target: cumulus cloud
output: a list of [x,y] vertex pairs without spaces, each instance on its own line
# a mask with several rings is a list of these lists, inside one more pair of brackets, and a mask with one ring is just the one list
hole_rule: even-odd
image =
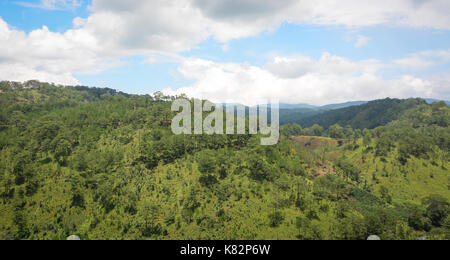
[[[78,18],[74,20],[75,29],[81,30],[104,44],[103,48],[115,53],[132,54],[158,50],[176,52],[188,50],[210,37],[222,42],[256,35],[262,32],[277,29],[282,22],[297,23],[309,23],[323,25],[342,25],[350,27],[358,27],[388,24],[417,27],[427,27],[445,29],[450,29],[450,17],[447,13],[450,9],[450,2],[446,0],[399,0],[395,1],[385,0],[374,1],[370,0],[327,0],[315,1],[281,0],[156,0],[149,1],[143,0],[93,0],[90,8],[91,14],[87,19]],[[56,8],[62,6],[76,6],[80,4],[80,0],[42,0],[39,6],[49,8]],[[361,37],[361,44],[367,43],[367,38]]]
[[[449,1],[445,0],[398,0],[394,1],[386,0],[373,1],[369,0],[332,0],[310,1],[288,0],[217,0],[213,1],[201,0],[191,0],[198,9],[202,10],[202,14],[214,21],[237,24],[256,30],[269,29],[278,26],[281,22],[310,23],[322,25],[341,25],[353,27],[373,26],[383,24],[390,24],[400,26],[419,27],[445,29],[450,29],[450,18],[447,14],[450,7]],[[222,38],[219,34],[215,36]]]
[[394,63],[404,68],[413,69],[422,69],[445,64],[450,62],[450,49],[448,50],[432,50],[424,51],[408,55],[408,57],[400,59],[395,60]]
[[83,25],[80,29],[91,35],[95,36],[99,41],[105,44],[104,48],[116,54],[125,55],[144,54],[150,51],[163,51],[178,52],[188,50],[209,37],[212,34],[207,26],[208,22],[202,15],[200,10],[193,8],[189,2],[184,0],[154,0],[150,1],[134,0],[127,1],[119,0],[94,0],[90,8],[93,13],[88,18],[83,21]]
[[[1,72],[1,79],[36,78],[43,81],[50,79],[59,83],[76,83],[73,73],[94,73],[106,68],[119,64],[121,58],[138,55],[148,57],[150,63],[159,60],[151,57],[156,53],[177,53],[189,50],[206,40],[212,38],[223,43],[225,51],[230,40],[257,35],[264,31],[276,30],[283,22],[302,24],[333,25],[343,25],[351,28],[377,25],[381,24],[425,28],[450,29],[450,0],[378,0],[328,0],[314,1],[292,0],[217,0],[213,1],[199,0],[92,0],[89,17],[74,19],[72,29],[62,33],[51,32],[46,27],[27,33],[11,28],[0,18],[0,63],[6,70]],[[306,58],[303,60],[275,60],[262,68],[253,67],[255,71],[274,78],[277,83],[312,76],[309,66],[318,67],[324,70],[331,69],[332,65],[324,66]],[[77,6],[82,2],[75,0],[43,0],[37,5],[22,3],[28,6],[49,9]],[[348,70],[352,68],[351,62],[340,60],[339,69]],[[244,66],[235,64],[232,68]],[[362,39],[361,46],[367,41]],[[247,75],[244,69],[241,75]]]
[[[123,55],[141,53],[152,51],[166,51],[177,52],[189,50],[201,42],[212,37],[217,41],[225,43],[231,40],[258,35],[260,32],[276,30],[283,22],[294,23],[306,23],[324,25],[343,25],[349,27],[360,27],[387,24],[403,26],[446,29],[450,29],[450,18],[447,14],[450,9],[450,2],[446,0],[429,0],[425,1],[411,0],[398,0],[394,2],[386,0],[373,1],[369,0],[327,0],[315,1],[281,0],[156,0],[149,1],[143,0],[93,0],[90,7],[91,15],[85,19],[77,18],[74,22],[78,29],[82,30],[104,44],[103,49]],[[362,46],[368,42],[367,37],[360,37],[358,45]]]
[[176,90],[169,88],[163,91],[168,94],[174,95],[184,93],[192,97],[204,98],[217,102],[237,102],[249,105],[265,103],[274,99],[287,103],[306,103],[319,105],[342,102],[350,100],[369,100],[388,97],[397,98],[420,97],[448,97],[447,87],[440,85],[436,85],[431,81],[418,78],[410,75],[406,75],[390,80],[383,79],[377,72],[387,66],[375,60],[355,62],[342,57],[334,56],[325,52],[320,59],[316,60],[306,57],[299,56],[295,58],[277,57],[263,67],[253,66],[243,63],[220,63],[199,59],[187,59],[179,66],[179,74],[195,82],[191,85]]
[[79,82],[71,75],[74,73],[93,73],[108,66],[108,59],[102,59],[97,55],[98,51],[95,44],[96,40],[80,31],[76,31],[70,30],[63,34],[52,32],[46,27],[27,33],[12,28],[0,18],[0,80],[13,80],[22,81],[34,79],[62,84],[75,84]]

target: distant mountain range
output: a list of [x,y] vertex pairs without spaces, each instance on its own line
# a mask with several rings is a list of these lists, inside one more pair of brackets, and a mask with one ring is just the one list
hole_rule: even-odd
[[[444,100],[432,99],[422,99],[424,100],[429,104],[431,104],[435,102],[439,102]],[[446,104],[450,106],[450,101],[444,101]]]
[[[295,104],[281,103],[279,105],[279,109],[282,110],[302,110],[303,112],[308,111],[329,110],[333,110],[345,108],[354,106],[358,106],[366,104],[372,101],[351,101],[349,102],[341,103],[324,105],[322,106],[317,106],[304,103]],[[431,99],[421,98],[429,104],[436,102],[443,101],[441,100],[435,99]],[[221,103],[221,105],[223,105],[244,106],[244,105],[237,103]],[[450,106],[450,101],[444,101],[448,105]],[[270,104],[266,106],[270,107]]]
[[338,109],[355,106],[358,106],[369,103],[366,101],[351,101],[353,102],[349,102],[337,104],[332,104],[319,107],[320,109],[325,110],[329,110]]
[[[419,105],[434,103],[439,100],[427,99],[388,99],[378,100],[367,102],[352,102],[322,107],[321,109],[280,109],[280,124],[296,123],[304,127],[310,127],[315,124],[320,125],[326,129],[335,124],[345,126],[349,125],[356,129],[371,129],[385,125],[392,121],[397,120],[402,113]],[[351,105],[359,103],[361,105]],[[450,103],[447,101],[447,105]]]
[[[374,128],[378,126],[384,125],[394,119],[403,111],[419,104],[439,102],[441,100],[435,99],[393,99],[387,98],[387,99],[368,101],[353,101],[342,103],[320,106],[316,106],[302,103],[298,104],[279,103],[280,113],[280,124],[297,123],[304,127],[309,127],[315,124],[319,124],[327,128],[332,125],[338,123],[342,125],[350,125],[355,128]],[[224,105],[243,105],[235,103],[223,104]],[[450,101],[443,101],[448,105],[450,106]],[[248,107],[246,107],[246,114],[248,114]],[[267,105],[269,109],[272,105]]]
[[[369,103],[369,101],[351,101],[349,102],[341,103],[325,105],[323,106],[317,106],[306,104],[300,103],[302,104],[292,104],[280,103],[280,109],[310,109],[327,110],[331,110],[345,108],[353,106],[358,106],[363,105]],[[422,98],[429,104],[431,104],[435,102],[443,101],[443,100],[433,99],[428,99]],[[450,105],[450,101],[444,101],[448,105]]]
[[307,104],[292,104],[280,103],[279,108],[282,109],[317,109],[320,107],[316,106]]
[[292,104],[280,103],[279,108],[282,109],[300,109],[321,110],[327,110],[338,109],[352,106],[356,106],[368,103],[367,101],[353,101],[349,102],[336,104],[331,104],[322,106],[318,106],[306,104]]

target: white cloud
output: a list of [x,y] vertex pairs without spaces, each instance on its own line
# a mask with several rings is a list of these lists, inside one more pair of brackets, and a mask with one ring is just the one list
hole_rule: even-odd
[[376,1],[368,0],[327,0],[323,1],[310,1],[312,6],[310,16],[306,19],[313,23],[327,25],[338,24],[353,27],[371,26],[383,24],[390,24],[403,26],[445,29],[450,29],[450,17],[446,14],[450,8],[450,2],[446,0],[398,0],[394,1],[388,0],[380,0]]
[[[315,1],[281,0],[156,0],[149,1],[143,0],[93,0],[91,8],[92,14],[86,19],[77,18],[74,23],[78,29],[82,30],[104,44],[103,48],[115,54],[126,55],[133,55],[145,53],[151,51],[164,51],[177,52],[189,50],[201,42],[211,37],[225,44],[230,40],[253,36],[265,31],[274,31],[284,22],[295,23],[309,23],[323,25],[343,25],[349,27],[360,27],[387,24],[402,26],[450,29],[450,16],[447,15],[450,10],[450,2],[446,0],[398,0],[394,2],[386,0],[373,1],[369,0],[327,0]],[[369,39],[361,37],[359,46],[367,43]]]
[[422,79],[409,75],[402,76],[392,80],[386,80],[376,74],[380,69],[390,65],[384,65],[375,60],[357,62],[325,53],[319,60],[314,60],[308,57],[299,56],[295,58],[277,57],[263,67],[253,66],[243,63],[219,63],[198,59],[186,59],[179,68],[179,73],[185,77],[195,82],[191,85],[175,90],[169,88],[164,91],[168,94],[180,94],[184,93],[192,97],[205,98],[215,102],[237,102],[249,105],[261,104],[276,99],[286,103],[306,103],[319,105],[342,102],[352,100],[369,100],[388,97],[397,98],[422,97],[442,97],[448,94],[447,86],[436,85],[431,81]]
[[[192,49],[200,43],[212,37],[226,46],[230,40],[257,35],[262,32],[276,30],[283,22],[325,25],[341,25],[353,28],[380,25],[389,25],[425,28],[450,29],[450,1],[446,0],[338,0],[304,1],[294,0],[158,0],[92,0],[90,17],[73,19],[74,28],[62,33],[51,32],[45,27],[28,33],[10,28],[0,17],[0,63],[4,69],[0,75],[0,79],[28,79],[51,80],[57,83],[76,83],[73,73],[94,73],[115,65],[120,64],[120,58],[139,55],[147,57],[150,63],[160,60],[159,53],[176,53]],[[365,75],[366,71],[353,68],[360,65],[342,58],[331,56],[317,62],[306,57],[274,61],[261,68],[248,66],[275,83],[283,83],[311,76],[311,70],[318,71],[336,70],[345,75],[355,70]],[[42,0],[40,4],[26,6],[50,9],[59,9],[79,6],[82,1],[70,0]],[[377,65],[367,63],[363,68],[372,70]],[[248,75],[247,70],[242,68],[241,75]],[[232,69],[244,66],[233,64]],[[363,79],[362,75],[351,78]],[[322,79],[311,79],[323,82]],[[312,63],[314,68],[308,68]]]
[[63,34],[52,32],[46,27],[27,33],[10,28],[0,17],[0,80],[14,80],[21,81],[35,79],[62,84],[75,84],[79,82],[71,75],[74,73],[93,73],[109,66],[108,59],[100,59],[95,48],[95,40],[79,31],[70,30]]
[[425,60],[419,57],[417,57],[411,56],[413,57],[409,57],[401,59],[395,60],[394,63],[401,66],[405,68],[417,68],[421,69],[429,67],[434,65],[434,63],[430,61]]
[[[34,79],[62,84],[78,84],[73,73],[94,73],[118,64],[120,57],[136,54],[145,54],[148,58],[147,62],[174,62],[180,64],[178,74],[195,82],[176,91],[167,89],[169,93],[185,93],[192,96],[208,98],[214,101],[230,101],[248,104],[264,103],[271,98],[278,98],[283,102],[321,104],[334,103],[351,100],[364,100],[382,98],[389,96],[402,98],[414,96],[429,97],[448,97],[448,80],[426,80],[408,75],[392,80],[385,80],[377,73],[382,69],[388,68],[393,64],[383,64],[378,60],[355,61],[325,53],[317,60],[304,56],[277,57],[260,67],[242,63],[220,63],[192,58],[185,58],[170,51],[163,51],[167,46],[159,48],[163,41],[149,39],[146,44],[123,42],[128,36],[137,40],[140,36],[134,32],[127,32],[124,23],[131,22],[120,19],[103,22],[103,18],[94,15],[85,20],[76,19],[77,28],[62,33],[53,33],[46,27],[27,33],[12,28],[0,18],[0,79],[22,81]],[[414,57],[435,62],[450,61],[450,51],[443,51],[427,51],[410,55],[404,59]],[[400,66],[403,62],[395,61],[393,66]],[[117,18],[115,14],[102,13],[97,15],[111,15]],[[164,25],[174,29],[177,25]],[[167,49],[178,48],[176,44]],[[144,21],[137,18],[136,24]]]
[[450,62],[450,49],[448,50],[432,50],[424,51],[412,54],[405,58],[394,60],[394,64],[400,65],[401,67],[409,69],[423,69],[428,68],[434,66],[442,65]]
[[[425,27],[445,29],[450,29],[450,2],[446,0],[381,0],[377,1],[367,0],[327,0],[315,1],[281,0],[156,0],[149,1],[144,0],[93,0],[90,8],[91,14],[87,19],[78,18],[74,19],[74,30],[80,30],[79,34],[85,34],[103,44],[102,49],[106,53],[113,53],[120,56],[142,54],[151,51],[163,51],[178,52],[191,49],[199,43],[211,37],[226,44],[229,40],[257,35],[263,31],[269,31],[277,29],[282,22],[298,23],[309,23],[323,25],[342,25],[350,27],[360,27],[387,24],[416,27]],[[38,6],[49,9],[67,6],[76,6],[80,5],[80,0],[42,0]],[[365,37],[361,37],[359,42],[362,46],[369,40]]]
[[200,10],[193,8],[188,1],[182,0],[154,0],[150,1],[134,0],[127,1],[119,0],[94,0],[90,8],[93,13],[83,22],[83,26],[79,29],[95,37],[102,43],[108,43],[102,48],[115,54],[126,55],[143,54],[153,51],[158,51],[177,52],[189,50],[212,35],[209,26],[209,21],[202,15]]
[[17,2],[16,3],[23,6],[33,8],[38,8],[48,10],[56,10],[73,9],[77,8],[81,6],[81,0],[41,0],[40,3],[34,3],[21,1]]
[[360,48],[364,46],[368,45],[368,44],[371,39],[371,38],[364,36],[360,35],[360,37],[359,35],[355,44],[355,47]]

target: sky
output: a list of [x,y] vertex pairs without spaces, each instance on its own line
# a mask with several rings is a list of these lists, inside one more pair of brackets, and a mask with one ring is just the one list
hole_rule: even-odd
[[160,90],[169,95],[186,94],[191,97],[204,98],[216,102],[239,103],[252,105],[276,101],[293,104],[302,103],[321,105],[348,101],[417,97],[450,100],[450,1],[442,0],[213,0],[1,0],[0,5],[0,80],[22,81],[37,80],[63,85],[84,85],[94,87],[107,87],[133,94],[150,94]]

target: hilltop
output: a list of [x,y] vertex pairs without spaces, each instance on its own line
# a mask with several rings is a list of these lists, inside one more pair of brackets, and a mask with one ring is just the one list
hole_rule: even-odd
[[366,128],[370,130],[379,126],[383,126],[394,120],[398,119],[401,114],[411,108],[421,105],[426,104],[426,101],[421,99],[406,99],[408,100],[393,99],[389,99],[371,101],[365,104],[338,109],[321,111],[283,111],[280,116],[282,123],[296,123],[304,127],[310,127],[317,124],[327,129],[334,124],[338,124],[342,126],[349,126],[362,130]]

